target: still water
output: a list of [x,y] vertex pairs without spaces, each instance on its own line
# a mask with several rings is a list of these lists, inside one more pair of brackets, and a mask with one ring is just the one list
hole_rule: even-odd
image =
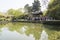
[[41,36],[43,30],[45,30],[48,35],[48,40],[60,40],[60,25],[46,25],[38,23],[25,23],[16,22],[12,23],[0,24],[0,40],[40,40]]

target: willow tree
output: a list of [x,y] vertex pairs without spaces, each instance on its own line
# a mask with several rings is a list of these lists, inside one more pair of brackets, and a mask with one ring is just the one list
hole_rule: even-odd
[[24,14],[23,13],[21,10],[19,10],[9,9],[7,12],[8,15],[14,15],[12,16],[17,17]]

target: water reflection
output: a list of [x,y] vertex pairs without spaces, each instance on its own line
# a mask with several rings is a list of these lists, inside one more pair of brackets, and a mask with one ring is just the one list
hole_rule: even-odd
[[41,34],[41,36],[40,40],[48,40],[48,35],[44,29]]
[[[7,26],[8,27],[10,31],[16,31],[21,34],[22,33],[23,34],[24,33],[28,36],[30,36],[31,33],[35,39],[35,40],[39,40],[40,39],[40,35],[42,30],[42,24],[38,24],[28,23],[17,23],[19,24],[15,23],[11,23],[7,24]],[[22,30],[23,29],[25,30]],[[23,33],[23,31],[24,31],[24,32]]]
[[51,40],[56,40],[60,39],[60,29],[58,32],[57,29],[52,29],[56,27],[48,25],[44,25],[39,23],[22,23],[16,22],[14,23],[2,24],[0,24],[0,35],[1,33],[0,39],[3,40],[40,40],[41,34],[43,29],[47,32],[48,36],[48,39]]
[[33,39],[30,35],[29,37],[24,34],[20,34],[15,31],[13,31],[13,32],[8,30],[8,28],[4,28],[2,29],[2,33],[0,39],[1,40],[26,40]]

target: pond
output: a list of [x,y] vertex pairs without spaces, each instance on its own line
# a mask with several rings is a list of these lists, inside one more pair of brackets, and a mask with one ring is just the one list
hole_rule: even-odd
[[48,36],[48,40],[60,40],[60,25],[49,25],[38,23],[24,23],[16,22],[12,23],[13,22],[9,23],[6,23],[0,24],[0,40],[40,40],[42,31],[45,30],[45,32],[46,32]]

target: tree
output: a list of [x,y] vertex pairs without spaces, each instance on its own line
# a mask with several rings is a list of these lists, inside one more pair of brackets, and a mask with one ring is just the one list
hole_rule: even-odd
[[19,10],[10,9],[7,11],[8,15],[14,15],[12,16],[17,17],[24,14],[23,13],[21,10]]
[[29,6],[29,4],[27,4],[24,6],[25,12],[29,13],[37,11],[41,10],[40,9],[40,4],[39,0],[34,0],[34,2],[32,6]]
[[10,17],[13,19],[10,20],[14,21],[15,20],[19,20],[17,19],[22,17],[20,16],[24,16],[24,14],[21,9],[16,10],[12,9],[9,9],[7,12],[8,15],[12,15],[14,17]]
[[48,8],[47,15],[57,20],[60,20],[60,0],[54,0],[52,1],[51,1]]
[[32,8],[33,7],[29,6],[29,4],[26,4],[24,7],[25,11],[25,13],[31,13],[32,12]]
[[34,0],[34,2],[32,8],[33,11],[39,11],[40,9],[40,4],[39,0]]

